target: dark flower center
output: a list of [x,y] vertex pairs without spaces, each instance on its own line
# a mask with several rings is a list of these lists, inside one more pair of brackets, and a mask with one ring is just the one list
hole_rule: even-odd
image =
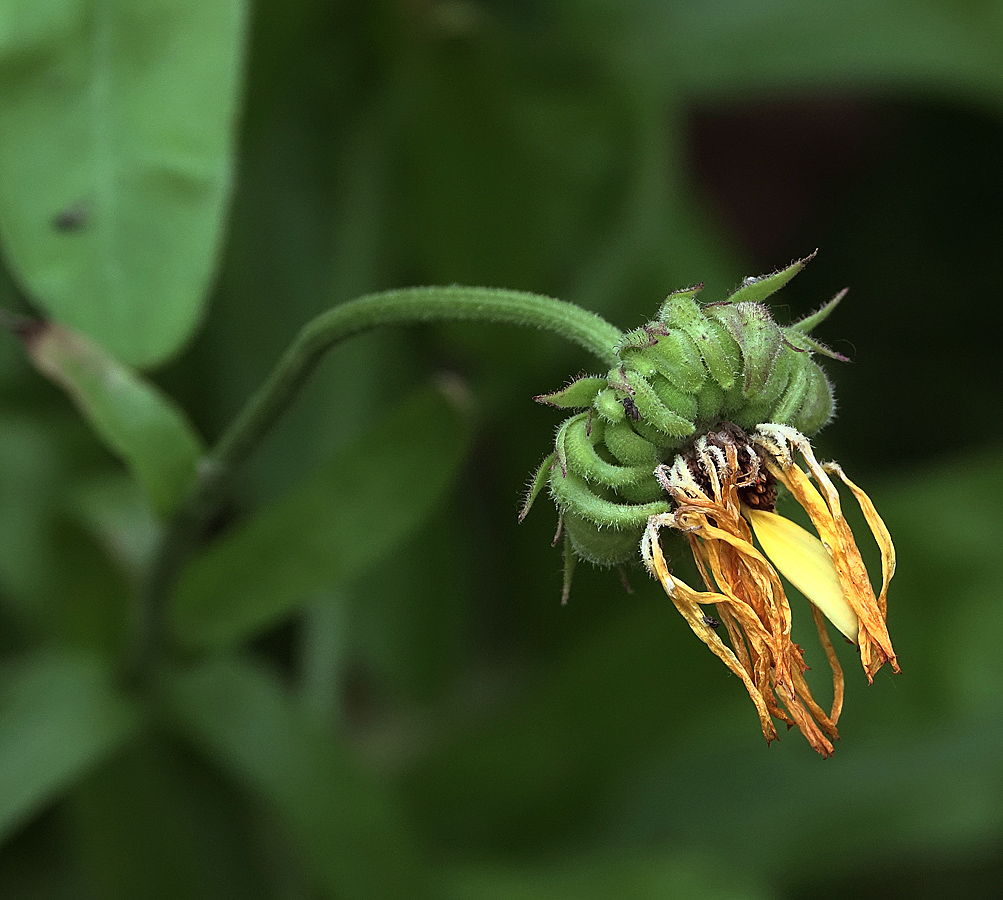
[[[739,500],[745,505],[753,509],[773,512],[775,508],[777,493],[776,479],[767,470],[761,449],[751,442],[746,432],[733,422],[722,422],[702,437],[703,448],[698,449],[695,442],[683,455],[688,469],[701,488],[709,497],[712,493],[712,481],[707,470],[709,464],[715,465],[718,483],[732,477],[737,487]],[[736,460],[736,471],[729,472],[725,460]],[[715,447],[721,454],[714,454]]]

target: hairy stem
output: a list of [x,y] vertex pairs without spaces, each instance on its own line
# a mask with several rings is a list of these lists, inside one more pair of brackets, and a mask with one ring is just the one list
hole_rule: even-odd
[[318,316],[304,327],[266,381],[227,430],[208,457],[212,465],[226,471],[244,460],[295,397],[300,388],[329,349],[347,337],[380,326],[442,321],[456,322],[463,321],[518,325],[550,330],[586,348],[610,367],[616,363],[614,348],[620,337],[618,330],[595,314],[569,303],[540,295],[508,290],[454,286],[411,288],[364,296],[346,303]]

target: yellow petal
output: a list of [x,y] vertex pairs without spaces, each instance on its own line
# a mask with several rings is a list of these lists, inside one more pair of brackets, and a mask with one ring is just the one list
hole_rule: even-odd
[[766,553],[779,571],[800,591],[825,614],[828,619],[850,640],[856,642],[858,634],[858,619],[844,595],[836,569],[822,542],[816,537],[795,523],[775,513],[745,508],[744,513],[753,526],[756,536]]

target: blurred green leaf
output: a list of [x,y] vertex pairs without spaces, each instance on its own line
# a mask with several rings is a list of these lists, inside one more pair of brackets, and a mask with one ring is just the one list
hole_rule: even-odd
[[[468,547],[470,525],[461,502],[451,502],[441,507],[427,523],[403,541],[398,552],[409,563],[405,566],[376,566],[348,587],[347,594],[350,604],[347,617],[348,658],[362,662],[391,695],[426,704],[451,689],[470,661],[464,642],[472,627],[476,603],[483,598],[484,586],[476,581],[484,573],[474,570]],[[467,479],[461,492],[468,495],[478,489]]]
[[0,850],[0,882],[3,886],[4,900],[82,900],[82,885],[72,845],[60,816],[43,817],[43,819],[5,843]]
[[47,604],[59,561],[51,532],[51,520],[66,488],[68,463],[66,449],[56,439],[59,431],[50,424],[25,415],[15,415],[5,410],[0,431],[0,512],[0,587],[5,605],[15,608],[19,619],[36,624]]
[[253,825],[242,806],[226,788],[175,749],[160,741],[146,740],[109,760],[78,786],[71,797],[70,818],[81,865],[90,888],[89,896],[106,900],[250,900],[269,896],[262,863],[252,839]]
[[135,733],[137,721],[134,711],[113,685],[111,671],[99,658],[83,655],[55,654],[28,657],[7,664],[0,672],[0,837],[5,837],[36,811],[73,785],[90,767],[124,745]]
[[180,635],[197,646],[233,643],[272,623],[325,588],[354,578],[380,559],[429,514],[455,476],[467,447],[468,427],[463,414],[440,392],[427,392],[414,397],[356,441],[343,448],[288,496],[257,514],[238,531],[222,539],[189,566],[177,589],[177,622]]
[[722,0],[712,3],[690,0],[672,5],[659,39],[702,59],[701,66],[679,66],[672,72],[689,94],[733,96],[782,88],[804,91],[815,89],[888,89],[895,86],[949,87],[967,94],[1000,96],[1003,82],[999,48],[1003,33],[1003,11],[997,3],[961,3],[951,0],[916,3],[909,0],[852,0],[835,4],[822,0],[794,3],[766,3],[759,0]]
[[429,879],[395,802],[332,736],[324,736],[267,671],[241,661],[222,659],[171,678],[165,685],[165,702],[181,730],[233,780],[278,817],[295,842],[301,857],[319,885],[333,896],[369,900],[432,897]]
[[124,472],[116,470],[83,479],[77,484],[70,502],[81,524],[105,551],[109,557],[134,585],[139,583],[153,554],[161,532],[161,527],[139,485]]
[[[731,102],[779,91],[829,93],[835,90],[874,90],[882,92],[909,87],[999,100],[1003,82],[998,53],[1003,29],[1003,10],[998,3],[949,0],[865,0],[777,2],[762,0],[685,0],[669,3],[658,0],[580,0],[562,5],[563,35],[583,47],[595,46],[594,34],[603,33],[602,55],[613,60],[639,91],[682,94],[695,99],[722,98]],[[693,57],[701,60],[699,67],[688,63]]]
[[76,334],[53,324],[28,325],[25,334],[25,345],[32,360],[39,370],[68,392],[84,416],[107,446],[128,465],[158,511],[166,517],[175,509],[195,474],[196,465],[203,452],[201,442],[182,411],[154,386],[103,352],[100,348]]
[[[812,880],[820,872],[847,879],[870,867],[899,866],[906,870],[935,850],[941,860],[957,853],[962,859],[976,847],[995,846],[1003,827],[1003,805],[998,748],[1003,737],[1003,720],[996,709],[986,710],[979,720],[940,716],[913,733],[901,726],[894,690],[888,688],[885,701],[876,704],[885,714],[883,732],[842,727],[843,740],[832,758],[823,763],[790,741],[755,754],[742,746],[739,717],[705,716],[694,722],[695,737],[672,748],[642,775],[626,781],[622,803],[609,818],[618,824],[616,838],[630,845],[665,844],[697,851],[709,846],[741,869],[780,884]],[[750,839],[768,820],[772,839],[765,843]],[[700,760],[697,775],[692,772],[693,760]]]
[[459,900],[609,900],[614,897],[633,900],[764,900],[771,895],[755,886],[751,879],[728,869],[712,854],[695,853],[691,855],[678,854],[663,858],[644,856],[569,858],[534,867],[472,866],[451,871],[450,896]]
[[[896,479],[875,495],[875,502],[895,540],[898,557],[896,576],[889,594],[889,625],[896,640],[905,674],[895,679],[897,715],[928,724],[933,716],[960,715],[996,722],[1003,697],[1003,656],[998,639],[1003,632],[1003,575],[998,560],[1003,541],[1003,455],[997,452],[955,457],[940,465],[924,467]],[[892,713],[888,710],[876,710],[868,724],[877,728]]]
[[303,710],[321,725],[338,725],[343,682],[346,635],[347,604],[343,591],[335,589],[323,593],[305,607],[302,618],[298,657],[299,661],[298,682],[300,699]]
[[[538,50],[520,34],[490,23],[453,42],[431,40],[416,44],[404,79],[395,84],[401,111],[399,153],[404,171],[399,197],[408,205],[398,225],[407,250],[419,258],[422,277],[433,283],[499,284],[541,291],[595,234],[594,214],[607,211],[606,181],[621,178],[625,160],[634,161],[636,136],[628,101],[614,82],[582,64],[574,78],[558,77],[549,70]],[[433,23],[418,20],[417,28],[436,28]],[[569,68],[582,60],[561,58]]]
[[[23,650],[28,640],[51,639],[76,647],[85,646],[98,652],[119,650],[128,626],[128,583],[99,551],[93,534],[98,528],[82,513],[80,470],[99,466],[110,480],[116,476],[131,487],[133,502],[138,502],[143,510],[128,521],[125,509],[114,527],[130,531],[111,535],[112,523],[107,521],[109,539],[123,543],[123,549],[141,541],[153,513],[141,491],[94,440],[87,428],[56,392],[33,376],[37,386],[44,388],[60,412],[56,415],[0,414],[0,566],[0,605],[7,616],[0,627],[0,645]],[[96,474],[83,477],[84,486],[104,480]]]
[[[540,673],[534,682],[488,719],[444,742],[403,774],[403,785],[430,832],[449,845],[469,849],[501,846],[509,850],[537,850],[548,841],[564,842],[584,829],[606,799],[606,792],[621,771],[637,763],[668,736],[689,728],[690,717],[711,698],[688,686],[685,671],[696,662],[695,673],[717,666],[667,602],[643,602],[636,596],[624,601],[611,625],[581,641]],[[750,729],[756,728],[753,711],[746,721]],[[559,610],[557,586],[550,601]],[[641,582],[637,594],[650,595]]]
[[106,0],[98,2],[48,2],[6,5],[0,31],[0,231],[11,266],[30,294],[59,322],[82,332],[128,363],[151,366],[169,356],[184,342],[199,319],[220,240],[230,180],[230,155],[240,76],[245,7],[242,0]]

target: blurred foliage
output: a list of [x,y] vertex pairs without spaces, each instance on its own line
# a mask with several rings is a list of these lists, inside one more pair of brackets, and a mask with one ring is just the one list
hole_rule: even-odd
[[[62,369],[88,419],[34,370],[16,338],[0,333],[0,892],[12,900],[151,898],[601,898],[998,897],[1003,886],[1002,582],[996,557],[1003,538],[1003,414],[994,366],[1002,327],[997,256],[1003,243],[1003,4],[997,0],[809,0],[489,0],[46,2],[0,1],[0,307],[49,316],[104,348],[111,378]],[[468,325],[380,331],[354,339],[328,357],[277,429],[231,483],[180,585],[172,617],[179,648],[143,690],[122,677],[134,630],[134,596],[148,565],[200,433],[210,446],[308,318],[357,294],[408,284],[470,283],[536,291],[576,301],[627,329],[648,319],[669,290],[703,280],[711,297],[818,248],[819,256],[777,301],[781,322],[806,314],[847,284],[852,291],[818,336],[855,362],[825,364],[837,387],[839,417],[815,442],[872,493],[900,549],[890,624],[904,673],[867,687],[849,646],[838,648],[849,676],[841,745],[825,763],[794,735],[766,749],[741,685],[708,653],[639,568],[626,595],[616,574],[579,566],[570,605],[560,607],[560,560],[546,503],[517,528],[519,492],[547,449],[558,417],[529,399],[597,366],[581,351],[540,333]],[[125,445],[110,438],[137,400],[156,413]],[[825,668],[799,597],[791,600],[809,660]],[[682,546],[666,545],[674,566],[687,567]]]

